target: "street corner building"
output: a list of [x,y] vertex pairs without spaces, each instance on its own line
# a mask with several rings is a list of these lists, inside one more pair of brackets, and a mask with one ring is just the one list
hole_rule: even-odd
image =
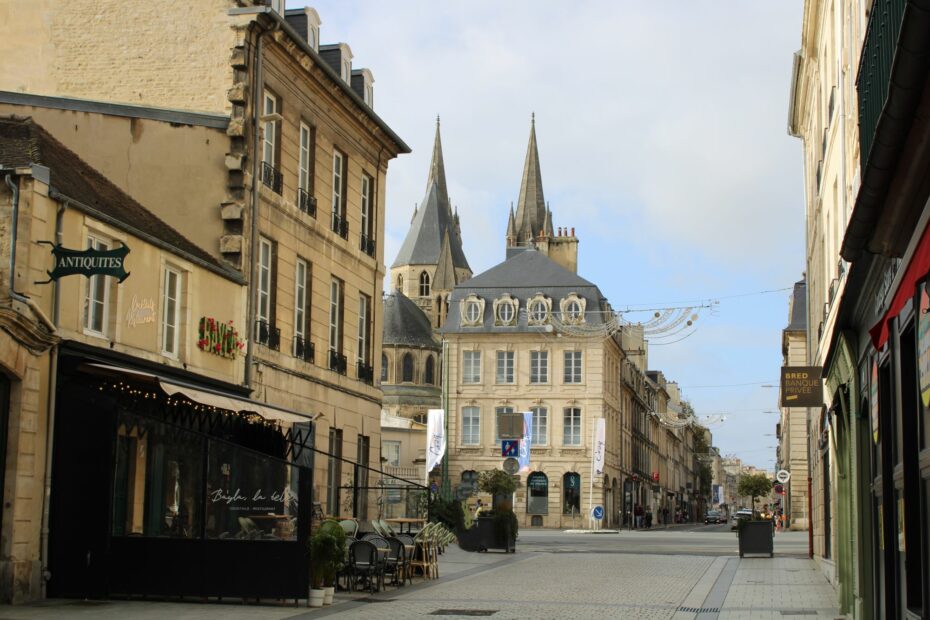
[[[0,599],[18,602],[54,595],[85,597],[126,594],[305,597],[308,579],[304,541],[320,515],[369,517],[380,467],[381,366],[384,194],[388,161],[410,149],[374,111],[374,73],[355,66],[347,43],[321,44],[321,17],[311,8],[284,11],[283,3],[224,0],[160,3],[110,2],[104,11],[79,3],[32,3],[15,6],[0,29],[7,53],[0,63],[0,111],[7,134],[0,141],[2,172],[3,279],[0,405],[8,467],[2,482],[7,503],[2,516],[0,561]],[[103,258],[125,247],[125,278],[96,271],[50,278],[56,257],[73,251]]]

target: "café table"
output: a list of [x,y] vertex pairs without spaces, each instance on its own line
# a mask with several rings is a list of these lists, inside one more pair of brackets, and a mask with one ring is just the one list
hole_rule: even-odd
[[385,521],[399,525],[399,531],[403,534],[403,526],[407,524],[407,533],[410,534],[414,525],[421,527],[426,523],[426,519],[422,518],[386,518]]

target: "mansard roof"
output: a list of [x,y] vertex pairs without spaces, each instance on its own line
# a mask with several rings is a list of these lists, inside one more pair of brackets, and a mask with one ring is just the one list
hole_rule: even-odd
[[801,280],[795,283],[792,295],[790,308],[789,323],[785,331],[807,331],[807,289],[806,280]]
[[399,291],[395,290],[384,298],[384,308],[383,345],[415,346],[436,349],[441,347],[434,337],[430,321],[417,304]]

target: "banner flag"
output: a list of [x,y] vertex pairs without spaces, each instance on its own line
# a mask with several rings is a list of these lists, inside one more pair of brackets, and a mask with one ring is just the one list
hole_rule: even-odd
[[427,477],[434,467],[441,463],[443,457],[446,449],[446,442],[444,418],[446,413],[441,409],[428,409],[427,430],[427,447],[426,470]]
[[593,450],[593,467],[595,475],[603,474],[605,464],[606,422],[604,418],[598,418],[596,421]]
[[520,443],[518,460],[520,467],[518,472],[530,472],[530,466],[531,439],[532,433],[532,412],[523,412],[523,435]]

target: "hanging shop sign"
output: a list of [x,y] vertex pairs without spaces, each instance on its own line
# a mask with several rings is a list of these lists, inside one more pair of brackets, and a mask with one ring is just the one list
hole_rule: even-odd
[[234,327],[232,321],[222,322],[210,317],[202,317],[199,323],[197,347],[204,351],[228,358],[235,358],[245,345],[244,341],[240,340],[238,332]]
[[927,290],[927,286],[925,282],[919,286],[919,304],[917,341],[918,345],[918,361],[919,387],[924,408],[930,406],[930,295]]
[[786,366],[781,368],[781,407],[817,407],[823,405],[822,372],[822,367],[790,367]]
[[68,275],[81,275],[88,277],[99,275],[109,276],[117,278],[119,282],[123,282],[130,274],[124,268],[125,257],[131,250],[124,244],[119,248],[108,250],[87,249],[83,250],[72,250],[50,242],[44,241],[40,243],[52,246],[52,253],[54,260],[54,268],[47,272],[49,279],[36,284],[44,284]]

